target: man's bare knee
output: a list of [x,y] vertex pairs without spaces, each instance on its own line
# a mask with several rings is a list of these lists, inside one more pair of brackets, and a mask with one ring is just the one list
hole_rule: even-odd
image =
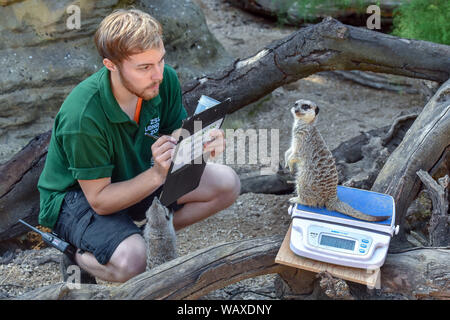
[[230,167],[224,167],[221,172],[220,183],[217,188],[217,192],[222,195],[226,197],[229,201],[234,202],[239,195],[241,186],[239,177],[234,170]]
[[135,234],[125,239],[119,246],[118,246],[110,260],[111,263],[114,267],[114,276],[118,282],[124,282],[145,271],[146,267],[146,247],[144,239],[139,234]]

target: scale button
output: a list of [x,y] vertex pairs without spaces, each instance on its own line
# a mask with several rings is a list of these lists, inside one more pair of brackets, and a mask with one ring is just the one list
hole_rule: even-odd
[[359,252],[361,253],[365,253],[365,250],[364,249],[360,249]]
[[367,245],[365,244],[361,244],[360,247],[363,248],[367,248]]
[[365,239],[360,240],[364,243],[369,243],[369,240]]

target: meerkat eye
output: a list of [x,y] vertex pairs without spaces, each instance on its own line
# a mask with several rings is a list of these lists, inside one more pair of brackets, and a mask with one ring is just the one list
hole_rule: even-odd
[[311,107],[309,105],[305,104],[304,103],[301,107],[302,110],[307,110]]

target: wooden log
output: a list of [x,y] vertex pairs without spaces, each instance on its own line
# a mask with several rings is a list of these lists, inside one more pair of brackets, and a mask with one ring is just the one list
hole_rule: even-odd
[[[290,287],[307,298],[312,288],[312,274],[287,270],[285,266],[275,264],[275,258],[283,240],[283,236],[276,236],[237,241],[212,246],[175,259],[135,277],[118,287],[108,287],[97,285],[83,285],[79,288],[70,288],[68,284],[58,283],[36,289],[16,298],[19,299],[62,299],[67,300],[76,299],[197,299],[210,292],[241,280],[266,274],[277,273],[281,274],[285,279],[289,279]],[[385,264],[381,270],[381,297],[395,293],[400,294],[409,299],[426,298],[446,298],[450,297],[449,287],[450,275],[447,262],[450,257],[450,249],[418,249],[394,254],[388,254]],[[299,275],[297,285],[293,284],[295,274]],[[357,295],[352,296],[357,299]]]
[[450,260],[450,252],[449,248],[442,249],[424,248],[419,248],[409,251],[404,251],[397,253],[389,253],[386,260],[382,268],[381,279],[381,289],[384,294],[401,294],[404,298],[411,299],[450,299],[450,273],[448,261]]
[[17,220],[22,219],[36,226],[39,212],[39,193],[37,189],[37,182],[44,166],[49,140],[50,142],[51,130],[36,137],[11,159],[0,167],[0,175],[2,178],[2,182],[0,186],[0,241],[13,238],[27,231],[30,231]]
[[417,174],[422,182],[425,186],[432,200],[433,207],[428,229],[429,233],[429,241],[430,245],[436,247],[450,245],[449,210],[449,175],[439,179],[439,183],[434,180],[428,173],[420,169]]
[[[394,198],[396,205],[396,224],[401,225],[407,209],[418,193],[421,183],[419,177],[415,174],[419,169],[430,171],[440,159],[445,150],[450,144],[450,79],[443,84],[432,98],[426,105],[423,110],[408,131],[400,145],[395,150],[388,159],[374,183],[372,190],[378,192],[389,194]],[[404,236],[402,228],[400,228],[400,235],[399,239],[402,240]]]
[[301,299],[313,293],[314,288],[314,284],[316,277],[316,273],[310,271],[298,269],[293,267],[281,266],[274,284],[277,297],[285,299]]
[[117,287],[108,288],[90,285],[81,285],[81,289],[71,289],[66,285],[60,283],[37,289],[22,296],[18,299],[91,299],[97,297],[112,299],[197,299],[209,292],[244,279],[272,273],[277,273],[280,267],[274,260],[282,239],[281,235],[263,238],[225,243],[199,250],[193,253],[177,258],[144,273]]
[[383,74],[378,74],[356,70],[346,71],[341,71],[336,71],[325,72],[328,74],[331,74],[338,77],[346,80],[351,81],[364,86],[380,90],[385,90],[404,93],[415,94],[419,93],[418,89],[413,88],[411,84],[404,83],[392,81],[387,75]]
[[[232,96],[231,113],[263,97],[278,87],[320,71],[341,69],[350,70],[355,69],[389,73],[444,82],[450,77],[450,46],[441,45],[424,41],[408,40],[382,34],[368,30],[344,25],[333,19],[325,19],[323,22],[297,31],[282,40],[274,42],[247,59],[237,60],[229,67],[214,74],[197,79],[183,85],[183,101],[188,113],[192,115],[200,95],[205,94],[219,100]],[[0,196],[0,241],[17,236],[25,232],[25,228],[17,223],[19,218],[24,218],[33,225],[37,225],[37,212],[39,205],[36,188],[37,183],[46,154],[46,138],[51,134],[47,131],[43,136],[35,139],[42,141],[42,146],[34,150],[35,146],[30,146],[29,150],[23,150],[14,157],[17,163],[25,163],[22,159],[27,159],[28,155],[36,155],[22,171],[5,164],[0,167],[0,173],[10,172],[14,176],[2,185],[9,192]]]

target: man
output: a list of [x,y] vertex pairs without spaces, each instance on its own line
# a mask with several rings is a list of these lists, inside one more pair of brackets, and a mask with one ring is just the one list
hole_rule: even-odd
[[[99,53],[103,58],[103,68],[79,84],[67,97],[56,116],[46,162],[38,184],[41,197],[39,223],[50,228],[79,249],[73,258],[74,262],[91,275],[107,281],[123,282],[144,271],[146,266],[146,246],[139,229],[132,220],[144,219],[146,211],[154,196],[158,196],[167,175],[177,141],[174,137],[187,115],[182,103],[180,85],[174,69],[164,63],[165,48],[163,43],[161,25],[148,14],[135,9],[115,11],[102,21],[95,35],[95,42]],[[175,210],[173,221],[176,230],[201,220],[231,205],[239,195],[240,183],[236,173],[230,168],[224,165],[208,163],[196,189],[178,199],[171,209]],[[210,134],[215,140],[206,145],[205,149],[212,157],[224,151],[224,134],[222,130],[215,130]],[[163,134],[155,141],[150,135]]]

